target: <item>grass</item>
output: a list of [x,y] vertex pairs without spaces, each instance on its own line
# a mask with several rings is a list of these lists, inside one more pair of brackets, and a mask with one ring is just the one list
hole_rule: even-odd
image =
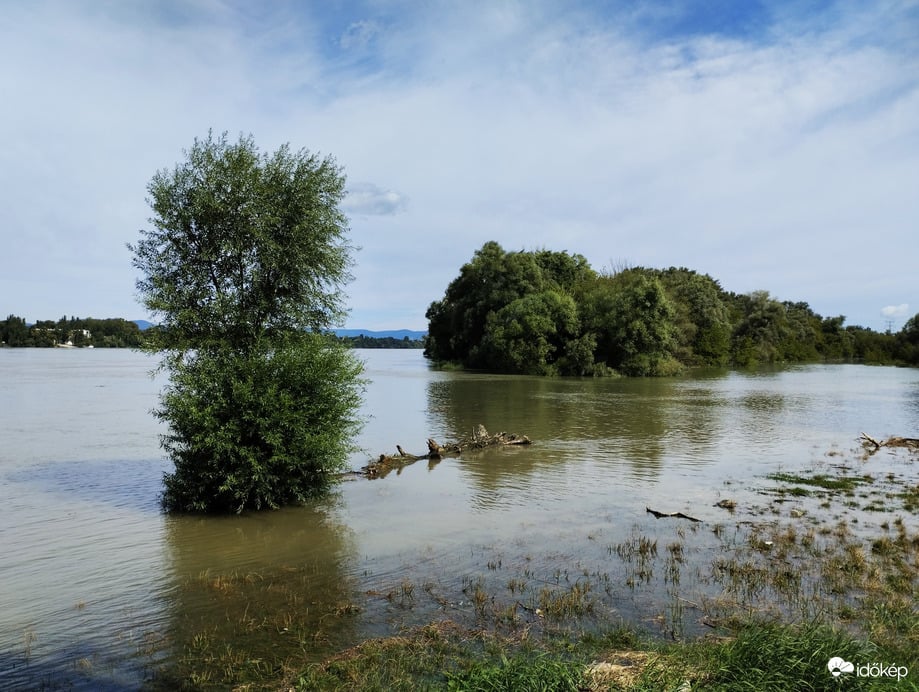
[[486,635],[464,629],[452,622],[434,623],[399,636],[369,640],[319,663],[306,666],[300,673],[290,679],[284,689],[293,688],[299,690],[361,690],[374,691],[432,689],[443,686],[446,675],[460,666],[463,661],[476,660],[488,649]]
[[[708,690],[838,690],[840,681],[828,673],[827,662],[837,656],[849,661],[864,662],[884,660],[885,652],[867,641],[856,639],[836,629],[820,624],[792,626],[766,622],[748,624],[741,628],[730,641],[713,645],[704,643],[695,646],[694,657],[690,658],[697,672],[696,685]],[[872,689],[876,683],[853,677],[844,680],[846,689]],[[690,657],[677,651],[673,657]],[[888,689],[891,681],[882,681]]]
[[466,632],[452,626],[430,626],[400,637],[365,642],[347,655],[309,668],[291,684],[296,690],[398,690],[501,691],[666,690],[688,689],[723,690],[862,690],[919,689],[909,677],[898,682],[887,677],[871,678],[848,674],[842,681],[832,677],[826,664],[837,656],[858,665],[891,662],[903,652],[888,650],[821,623],[792,625],[769,621],[750,621],[726,638],[713,638],[678,644],[644,640],[628,630],[616,630],[602,636],[586,635],[576,639],[557,637],[535,643],[531,641]]
[[509,658],[505,656],[496,662],[479,663],[461,672],[446,673],[446,689],[452,691],[481,690],[524,690],[532,692],[578,692],[583,689],[584,672],[582,666],[562,660],[548,653],[539,653],[535,655],[518,653]]
[[913,513],[919,512],[919,484],[908,488],[903,492],[898,494],[898,497],[903,500],[903,506],[906,511]]
[[[806,475],[781,472],[766,475],[769,479],[788,484],[812,486],[826,491],[849,492],[854,492],[855,488],[861,484],[870,483],[874,480],[871,476],[843,476],[831,477],[824,474]],[[788,491],[794,494],[806,495],[802,489]]]

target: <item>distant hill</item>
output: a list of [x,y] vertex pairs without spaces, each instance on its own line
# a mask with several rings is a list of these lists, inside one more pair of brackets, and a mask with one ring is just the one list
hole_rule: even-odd
[[[426,336],[427,331],[420,331],[404,329],[394,330],[382,330],[378,331],[362,329],[337,329],[332,331],[339,337],[356,337],[361,335],[373,338],[384,338],[388,337],[398,339],[402,339],[407,336],[410,340],[419,340]],[[138,327],[142,331],[154,326],[153,323],[146,320],[132,320]]]
[[378,331],[362,329],[337,329],[333,332],[340,337],[355,337],[363,335],[368,337],[377,338],[384,338],[388,337],[398,339],[402,339],[407,336],[410,340],[416,340],[421,339],[428,334],[426,331],[417,331],[404,329],[396,330],[386,330]]

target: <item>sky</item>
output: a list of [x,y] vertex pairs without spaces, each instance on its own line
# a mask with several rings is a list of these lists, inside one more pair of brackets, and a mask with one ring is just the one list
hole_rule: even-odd
[[777,300],[805,301],[822,316],[846,315],[846,324],[898,331],[919,305],[919,0],[768,2],[724,0],[442,1],[383,0],[303,2],[220,0],[0,0],[0,204],[0,315],[16,314],[30,321],[68,316],[150,318],[138,301],[129,245],[151,226],[146,187],[157,170],[173,168],[196,139],[214,133],[250,134],[263,152],[285,145],[336,158],[348,179],[349,239],[356,247],[346,327],[366,329],[426,329],[425,311],[484,243],[494,239],[508,251],[546,249],[583,254],[595,269],[683,266],[715,277],[728,292],[769,291]]

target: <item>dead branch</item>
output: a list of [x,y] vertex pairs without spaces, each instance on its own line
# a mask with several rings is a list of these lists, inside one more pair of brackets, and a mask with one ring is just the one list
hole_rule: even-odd
[[876,440],[868,435],[864,432],[862,432],[860,438],[865,446],[871,445],[875,449],[872,451],[875,451],[881,447],[881,443]]
[[657,518],[673,517],[678,518],[683,518],[693,522],[701,522],[702,520],[685,514],[681,512],[677,512],[665,513],[654,510],[646,506],[646,512],[651,514]]
[[435,461],[447,456],[458,456],[463,452],[497,446],[528,445],[532,442],[524,435],[511,434],[504,432],[490,434],[484,426],[480,424],[472,432],[471,438],[464,439],[457,442],[449,442],[442,445],[432,438],[428,438],[427,443],[428,453],[420,455],[413,455],[405,452],[400,445],[396,445],[398,456],[382,454],[375,460],[369,463],[361,469],[361,474],[370,479],[381,478],[394,469],[398,470],[416,461],[423,459]]
[[881,447],[896,448],[906,448],[912,451],[919,451],[919,439],[894,436],[880,442],[862,431],[860,438],[868,456],[870,456],[877,452]]

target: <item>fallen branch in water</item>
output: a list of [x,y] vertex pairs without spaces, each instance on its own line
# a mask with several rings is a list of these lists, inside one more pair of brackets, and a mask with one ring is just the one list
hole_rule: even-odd
[[654,510],[646,506],[646,512],[651,514],[657,518],[673,517],[678,518],[683,518],[693,522],[701,522],[702,520],[685,514],[681,512],[677,512],[665,513]]
[[446,456],[457,456],[464,451],[481,449],[496,446],[528,445],[532,442],[525,436],[503,432],[491,435],[484,426],[480,424],[473,430],[472,437],[456,442],[451,442],[441,445],[430,437],[427,441],[428,453],[421,455],[408,454],[400,445],[396,445],[398,456],[380,454],[376,460],[372,461],[361,469],[361,473],[367,478],[381,478],[394,469],[400,469],[416,461],[424,459],[436,461]]
[[869,456],[873,454],[883,447],[894,448],[900,447],[909,449],[913,451],[919,451],[919,439],[915,438],[907,438],[896,436],[891,437],[883,441],[879,441],[862,432],[860,438]]

